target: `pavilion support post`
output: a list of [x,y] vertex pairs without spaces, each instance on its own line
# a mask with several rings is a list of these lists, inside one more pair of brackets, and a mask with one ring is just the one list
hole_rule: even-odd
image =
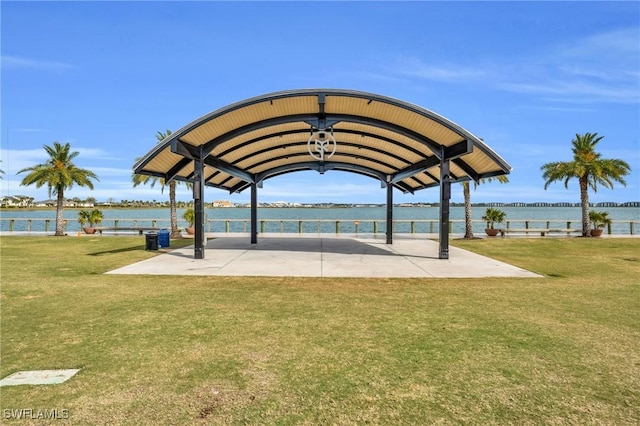
[[257,244],[257,183],[251,183],[251,208],[250,206],[251,214],[251,244]]
[[445,159],[441,161],[440,168],[440,208],[439,217],[440,221],[439,228],[439,259],[449,259],[449,228],[450,206],[451,189],[450,172],[450,160]]
[[194,201],[195,224],[194,243],[194,259],[204,259],[205,244],[204,243],[204,194],[203,161],[200,159],[194,159],[193,195]]
[[393,244],[393,186],[389,181],[386,188],[387,192],[386,203],[386,244]]

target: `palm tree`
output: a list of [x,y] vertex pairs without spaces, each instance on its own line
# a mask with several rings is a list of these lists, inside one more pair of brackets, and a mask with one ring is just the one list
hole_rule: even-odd
[[81,186],[86,186],[93,190],[93,184],[91,179],[99,180],[97,176],[89,170],[76,167],[72,161],[79,153],[76,151],[70,152],[71,148],[69,142],[63,145],[56,141],[52,146],[43,145],[45,150],[50,157],[45,163],[36,165],[21,170],[17,173],[29,172],[22,181],[20,185],[28,185],[35,184],[38,189],[46,184],[48,186],[49,198],[53,195],[57,195],[56,216],[56,227],[55,236],[64,236],[63,216],[64,200],[64,190],[72,188],[75,183]]
[[[78,212],[78,221],[83,229],[87,234],[92,234],[96,231],[91,229],[96,225],[101,223],[103,219],[103,214],[101,210],[95,208],[92,210],[82,210]],[[85,229],[84,225],[88,222],[89,227]]]
[[541,167],[545,181],[544,189],[546,190],[550,184],[556,181],[564,181],[565,188],[568,188],[568,182],[574,178],[578,178],[582,211],[582,236],[589,236],[590,231],[589,208],[589,197],[588,190],[590,186],[596,193],[598,184],[612,189],[614,180],[626,186],[624,178],[630,171],[630,165],[621,159],[602,159],[601,154],[595,151],[595,147],[604,137],[594,133],[586,133],[582,135],[578,134],[572,142],[573,161],[565,162],[553,162],[545,164]]
[[[163,193],[165,186],[169,187],[170,216],[171,226],[171,237],[176,238],[180,237],[180,232],[178,228],[178,223],[176,207],[176,190],[177,180],[168,181],[168,186],[164,179],[148,175],[134,174],[132,176],[133,187],[140,185],[149,184],[153,188],[157,182],[161,188],[161,193]],[[164,133],[159,131],[156,134],[157,141],[160,142],[172,134],[172,130],[167,130]],[[136,159],[137,162],[140,159]]]
[[[469,181],[462,182],[463,188],[464,201],[465,213],[465,232],[464,239],[474,239],[473,233],[472,214],[470,190],[470,185]],[[477,182],[478,183],[474,182],[474,189],[476,189],[479,184],[483,183],[487,183],[491,182],[494,178],[490,177],[488,178],[481,179]],[[509,182],[508,177],[504,175],[494,177],[500,183],[505,183]]]
[[495,223],[501,223],[505,220],[506,216],[505,212],[496,208],[490,207],[486,209],[485,213],[482,218],[482,220],[487,221],[487,229],[495,229],[494,227]]

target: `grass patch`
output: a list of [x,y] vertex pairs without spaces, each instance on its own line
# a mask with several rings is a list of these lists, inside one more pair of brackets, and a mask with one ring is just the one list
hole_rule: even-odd
[[454,244],[545,275],[542,279],[493,278],[475,279],[365,279],[102,275],[107,271],[156,255],[144,250],[144,239],[134,237],[100,238],[7,237],[1,239],[2,377],[24,369],[82,368],[67,384],[3,388],[0,397],[1,409],[67,409],[74,424],[398,424],[462,423],[565,424],[637,424],[640,420],[640,297],[639,239],[514,239],[458,241]]

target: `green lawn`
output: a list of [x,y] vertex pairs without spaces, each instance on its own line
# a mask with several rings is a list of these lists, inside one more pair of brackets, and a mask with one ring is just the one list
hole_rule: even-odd
[[60,385],[3,387],[0,396],[4,422],[7,409],[67,409],[72,424],[451,424],[640,424],[640,239],[539,238],[455,241],[451,243],[544,274],[546,278],[428,279],[347,279],[139,276],[103,275],[106,271],[155,255],[144,250],[144,237],[5,237],[1,238],[1,377],[23,369],[82,368],[74,378]]

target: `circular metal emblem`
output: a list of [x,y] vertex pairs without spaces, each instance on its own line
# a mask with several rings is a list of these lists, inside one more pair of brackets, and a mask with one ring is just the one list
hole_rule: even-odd
[[323,131],[316,131],[312,133],[308,141],[307,146],[309,154],[315,159],[321,161],[332,157],[336,151],[337,145],[336,141],[332,133],[327,131],[321,130]]

